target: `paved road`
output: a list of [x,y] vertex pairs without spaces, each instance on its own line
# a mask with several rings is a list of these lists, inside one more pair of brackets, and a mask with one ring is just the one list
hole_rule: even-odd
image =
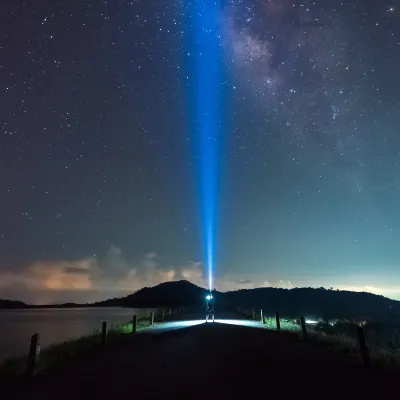
[[289,333],[216,323],[202,324],[182,329],[163,332],[156,334],[143,334],[128,338],[125,342],[115,346],[62,371],[54,371],[45,376],[38,376],[31,385],[1,398],[38,400],[113,399],[153,399],[157,398],[186,399],[250,399],[254,394],[266,399],[275,394],[282,398],[352,398],[389,398],[389,394],[398,387],[396,378],[366,371],[349,358],[319,345],[304,343]]

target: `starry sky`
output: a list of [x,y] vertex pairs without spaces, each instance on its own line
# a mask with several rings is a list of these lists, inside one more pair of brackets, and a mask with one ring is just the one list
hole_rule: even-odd
[[[206,272],[198,178],[199,157],[193,125],[193,81],[197,70],[193,10],[199,0],[123,0],[23,1],[7,0],[0,2],[0,298],[19,299],[33,303],[68,301],[86,302],[126,294],[141,287],[175,279],[187,279],[206,287]],[[222,101],[218,147],[218,190],[215,247],[215,286],[221,290],[267,286],[286,287],[319,286],[368,291],[400,299],[400,84],[400,4],[396,1],[374,1],[220,0],[216,20],[221,59],[221,80],[219,88]]]

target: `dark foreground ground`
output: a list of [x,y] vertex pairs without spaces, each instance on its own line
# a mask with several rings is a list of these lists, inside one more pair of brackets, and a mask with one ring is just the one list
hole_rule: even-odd
[[197,399],[249,399],[255,396],[266,399],[273,395],[279,398],[354,398],[388,398],[397,393],[400,377],[369,371],[357,365],[358,361],[328,349],[324,346],[302,342],[293,334],[232,325],[208,323],[178,330],[153,334],[143,334],[127,338],[124,342],[101,351],[83,360],[42,376],[38,376],[30,383],[25,383],[0,395],[0,399],[60,400],[69,399],[142,399],[146,398]]

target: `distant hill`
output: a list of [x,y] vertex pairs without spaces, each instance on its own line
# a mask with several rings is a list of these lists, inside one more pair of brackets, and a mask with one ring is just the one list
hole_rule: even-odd
[[226,299],[230,302],[237,304],[245,308],[256,308],[263,309],[265,313],[273,313],[277,311],[286,316],[297,316],[301,315],[331,318],[366,317],[364,318],[386,319],[392,317],[400,317],[400,301],[391,300],[382,296],[364,292],[354,292],[348,291],[330,290],[322,288],[296,288],[290,289],[268,288],[259,288],[254,289],[234,291],[226,293]]
[[195,305],[203,302],[207,292],[207,290],[199,287],[187,281],[181,280],[183,281],[168,282],[160,284],[151,288],[147,287],[143,288],[132,294],[125,297],[111,299],[96,303],[97,306],[112,306],[135,307],[174,307]]
[[21,301],[15,301],[0,299],[0,309],[30,309],[53,308],[78,308],[95,306],[92,304],[86,304],[66,303],[61,304],[41,305],[30,305],[25,303]]
[[[217,309],[235,308],[237,306],[250,310],[254,308],[258,310],[263,309],[265,315],[271,315],[277,311],[283,316],[296,316],[303,315],[307,317],[334,318],[349,318],[354,317],[381,320],[400,319],[400,302],[386,298],[382,296],[364,292],[356,292],[332,290],[321,288],[299,288],[289,289],[267,288],[252,289],[233,291],[225,293],[214,291]],[[204,306],[204,300],[208,291],[189,282],[184,280],[175,282],[166,282],[153,287],[146,287],[134,293],[124,297],[111,299],[91,304],[82,305],[71,303],[61,305],[39,306],[39,308],[48,307],[111,307],[115,306],[126,307],[157,307]],[[0,300],[0,308],[37,308],[18,301]]]
[[15,301],[0,299],[0,309],[17,309],[26,308],[27,306],[26,304],[20,301]]
[[[272,314],[277,311],[286,316],[295,316],[304,315],[310,317],[341,318],[360,317],[380,319],[387,319],[391,317],[400,317],[400,302],[370,293],[333,290],[321,288],[299,288],[289,289],[267,288],[252,289],[233,291],[225,293],[219,292],[214,292],[217,302],[217,307],[231,307],[239,306],[250,310],[254,308],[258,310],[262,308],[265,314]],[[107,300],[95,304],[99,306],[150,307],[174,307],[204,304],[204,300],[207,290],[186,281],[164,283],[151,288],[144,288],[129,296]]]

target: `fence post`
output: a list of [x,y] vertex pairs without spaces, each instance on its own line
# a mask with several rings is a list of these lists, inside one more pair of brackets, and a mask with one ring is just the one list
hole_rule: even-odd
[[260,313],[260,320],[261,324],[264,324],[263,311],[261,308]]
[[28,360],[26,373],[28,377],[32,377],[35,375],[36,369],[36,365],[39,358],[40,352],[40,337],[37,333],[31,336],[30,346]]
[[368,367],[371,365],[371,361],[369,355],[369,353],[365,337],[364,330],[362,326],[357,326],[358,336],[360,351],[363,363],[364,366]]
[[103,321],[102,324],[101,342],[101,343],[103,346],[106,345],[107,341],[107,321]]
[[135,315],[133,316],[132,325],[132,333],[136,333],[137,329],[137,315]]
[[162,321],[166,320],[165,319],[165,311],[166,310],[162,309]]
[[252,312],[253,320],[257,320],[256,319],[255,309],[253,308]]
[[306,339],[307,339],[307,330],[306,326],[305,319],[302,315],[300,319],[301,325],[301,326],[303,334],[303,338]]
[[150,324],[153,325],[154,323],[154,313],[152,310],[150,320]]
[[169,308],[169,316],[173,315],[172,314],[172,308]]
[[276,312],[276,329],[279,330],[280,330],[280,317],[278,312]]

